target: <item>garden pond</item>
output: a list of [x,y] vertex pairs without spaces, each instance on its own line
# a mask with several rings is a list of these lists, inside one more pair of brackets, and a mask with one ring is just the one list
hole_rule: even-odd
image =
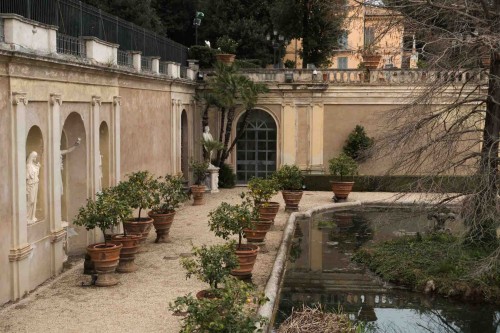
[[[412,235],[425,232],[434,226],[435,221],[428,218],[428,211],[414,207],[361,206],[351,210],[324,212],[307,219],[298,219],[290,254],[290,258],[281,293],[279,307],[274,326],[278,327],[292,312],[292,308],[301,309],[303,304],[311,306],[319,304],[326,310],[340,310],[349,315],[350,320],[363,322],[367,332],[410,333],[431,332],[458,333],[500,333],[500,307],[484,304],[469,304],[437,296],[412,292],[396,288],[381,280],[367,269],[351,261],[352,255],[363,245],[372,242],[380,242],[404,235]],[[460,232],[460,220],[447,220],[445,227],[449,232]]]

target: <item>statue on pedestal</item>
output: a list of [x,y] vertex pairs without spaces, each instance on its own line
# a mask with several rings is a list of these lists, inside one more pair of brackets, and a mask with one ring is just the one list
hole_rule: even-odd
[[37,152],[33,151],[29,155],[27,159],[26,166],[26,184],[27,206],[27,218],[28,224],[32,223],[37,222],[36,213],[37,196],[38,192],[39,180],[40,163],[36,161],[38,157]]

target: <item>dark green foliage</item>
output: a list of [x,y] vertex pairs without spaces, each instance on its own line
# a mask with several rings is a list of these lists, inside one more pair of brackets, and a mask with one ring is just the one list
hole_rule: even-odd
[[294,165],[283,165],[280,169],[273,174],[273,177],[276,181],[280,190],[302,190],[304,182],[304,177],[302,173],[298,167]]
[[227,54],[235,54],[238,46],[238,42],[226,35],[222,35],[224,36],[218,37],[216,42],[216,46],[220,52]]
[[309,62],[319,67],[328,65],[334,49],[338,48],[338,41],[343,32],[342,26],[346,13],[346,8],[343,1],[333,0],[320,1],[314,0],[276,0],[272,10],[272,15],[275,19],[278,30],[282,32],[290,39],[295,38],[302,39],[302,56],[304,69]]
[[166,30],[164,25],[153,5],[152,0],[83,0],[83,2],[94,6],[104,11],[144,28],[161,34],[165,34]]
[[244,60],[239,59],[235,59],[235,64],[240,68],[261,68],[261,66],[256,64],[255,63]]
[[215,49],[211,48],[207,46],[191,46],[189,49],[189,58],[199,60],[199,66],[203,69],[212,68],[216,60],[215,56],[216,52]]
[[156,185],[156,180],[149,171],[139,171],[128,175],[128,179],[126,181],[122,181],[117,185],[117,189],[122,201],[128,204],[132,209],[139,209],[137,220],[140,220],[141,216],[141,211],[152,206],[154,202],[153,190]]
[[264,318],[256,314],[256,306],[248,306],[248,302],[258,305],[264,304],[268,299],[262,294],[257,293],[252,285],[227,276],[224,282],[224,287],[219,289],[213,290],[216,297],[211,299],[204,298],[199,300],[189,294],[183,297],[179,297],[175,300],[174,304],[170,303],[170,309],[175,312],[187,312],[187,316],[183,320],[182,333],[198,332],[225,333],[253,333],[257,328],[256,324],[262,325],[268,321]]
[[462,243],[459,238],[442,233],[423,236],[405,237],[372,246],[361,250],[354,256],[354,260],[364,263],[373,271],[380,275],[385,280],[407,286],[414,290],[423,291],[428,281],[432,280],[435,286],[436,292],[444,295],[461,297],[477,301],[485,300],[496,303],[500,302],[500,271],[497,265],[485,274],[478,273],[480,268],[481,260],[485,259],[491,252],[491,248],[486,248],[467,246]]
[[332,176],[340,176],[341,182],[344,177],[350,176],[351,177],[357,174],[358,167],[356,161],[345,153],[341,153],[338,157],[333,158],[329,160],[329,171]]
[[374,139],[367,136],[364,127],[359,125],[356,125],[355,129],[350,133],[343,147],[343,151],[344,153],[358,162],[361,162],[365,160],[369,157],[369,149],[374,145]]
[[190,162],[190,166],[193,172],[194,181],[196,185],[202,185],[207,177],[207,173],[209,165],[209,163],[205,161],[199,162],[194,160]]
[[[193,19],[195,18],[196,8],[196,1],[192,0],[151,0],[152,4],[161,20],[166,31],[168,37],[179,43],[188,46],[195,44],[195,30],[193,24]],[[202,40],[199,39],[198,43],[204,45]],[[202,26],[204,23],[202,20]]]
[[181,203],[188,199],[184,189],[184,178],[180,175],[167,175],[164,177],[160,177],[154,182],[152,187],[153,201],[150,207],[153,212],[157,214],[165,214],[173,212],[179,207]]
[[213,245],[209,247],[205,245],[199,248],[195,247],[194,246],[192,251],[194,257],[190,258],[183,258],[181,261],[181,265],[187,272],[186,277],[189,278],[194,275],[200,280],[209,284],[211,289],[216,289],[223,279],[228,276],[232,270],[239,267],[238,259],[235,253],[235,245],[233,241],[222,245]]
[[292,69],[296,67],[296,65],[295,61],[288,59],[284,62],[284,64],[285,68],[289,68]]
[[224,163],[220,166],[219,175],[219,188],[234,188],[236,184],[236,175],[230,165]]

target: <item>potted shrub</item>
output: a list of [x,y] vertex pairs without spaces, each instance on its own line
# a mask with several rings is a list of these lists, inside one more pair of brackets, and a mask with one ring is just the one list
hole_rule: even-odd
[[231,274],[240,278],[245,278],[250,277],[254,266],[259,248],[255,245],[251,244],[242,244],[243,233],[245,229],[251,229],[253,226],[251,221],[255,219],[255,213],[247,201],[241,204],[233,205],[223,202],[214,210],[209,213],[209,219],[208,223],[210,230],[214,232],[216,236],[228,240],[231,235],[238,235],[238,243],[235,252],[238,257],[240,268],[232,270]]
[[149,217],[141,217],[142,211],[152,206],[154,200],[153,193],[155,184],[155,180],[152,174],[147,171],[141,171],[132,173],[128,176],[128,180],[120,182],[117,187],[121,197],[132,209],[138,209],[138,217],[126,219],[123,223],[124,229],[127,234],[141,235],[140,243],[144,243],[146,240],[153,223],[153,219]]
[[248,194],[252,199],[261,219],[274,221],[275,218],[279,209],[279,203],[270,201],[273,196],[279,191],[279,187],[276,179],[272,178],[267,179],[259,178],[252,178],[248,183]]
[[352,177],[357,174],[358,167],[356,161],[344,153],[342,153],[337,157],[329,160],[329,171],[332,176],[340,177],[340,181],[335,180],[331,182],[332,186],[332,190],[334,193],[334,200],[337,201],[342,200],[346,200],[354,185],[354,181],[345,181],[344,178],[347,177]]
[[257,332],[257,329],[266,323],[267,319],[257,314],[257,306],[248,306],[249,301],[258,306],[263,305],[268,299],[261,293],[256,292],[255,287],[250,284],[235,279],[231,277],[226,277],[223,282],[224,287],[217,290],[217,297],[209,299],[207,298],[198,299],[190,295],[179,297],[175,300],[174,304],[170,304],[170,309],[176,313],[187,313],[187,316],[183,318],[183,324],[180,332],[184,333],[195,332],[227,332],[250,333]]
[[106,189],[97,194],[96,200],[88,199],[86,205],[80,208],[78,213],[73,222],[76,225],[85,227],[87,231],[96,228],[100,228],[104,236],[105,242],[89,245],[87,251],[93,263],[98,276],[95,284],[98,286],[110,286],[115,285],[119,282],[112,274],[118,265],[120,252],[122,245],[109,242],[106,239],[106,229],[119,224],[119,220],[130,213],[130,209],[119,202],[119,200],[115,200],[111,189]]
[[278,171],[277,170],[273,176],[277,182],[280,189],[281,189],[284,200],[286,204],[285,210],[297,211],[303,192],[302,190],[303,186],[304,177],[302,173],[298,167],[294,165],[284,165]]
[[153,220],[153,224],[155,228],[157,235],[155,243],[162,242],[167,242],[169,233],[175,215],[176,209],[188,198],[183,187],[183,179],[181,175],[167,175],[164,177],[159,177],[153,184],[153,201],[151,207],[151,211],[147,213]]
[[204,205],[204,195],[206,188],[204,184],[207,174],[209,163],[205,161],[201,162],[191,161],[190,165],[193,172],[194,180],[195,184],[190,187],[192,195],[194,200],[193,205]]
[[238,48],[238,44],[237,42],[226,35],[219,37],[216,42],[218,49],[219,47],[220,53],[216,54],[216,56],[217,60],[223,63],[227,64],[231,64],[234,62],[237,46]]
[[181,259],[181,266],[187,271],[186,278],[193,276],[197,277],[200,280],[209,284],[210,289],[200,291],[196,294],[197,298],[209,298],[214,297],[216,293],[214,290],[218,288],[223,279],[229,275],[232,270],[238,268],[238,259],[235,253],[235,245],[234,241],[229,243],[220,245],[213,245],[209,247],[205,245],[199,248],[193,247],[192,253],[193,257]]

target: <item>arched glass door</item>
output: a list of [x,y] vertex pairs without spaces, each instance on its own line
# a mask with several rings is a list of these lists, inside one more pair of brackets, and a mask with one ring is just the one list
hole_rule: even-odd
[[[265,178],[269,176],[276,170],[277,146],[277,128],[274,120],[267,112],[260,110],[253,110],[251,114],[248,118],[248,124],[243,135],[237,144],[237,158],[236,165],[237,183],[244,184],[253,177]],[[239,121],[237,126],[239,127],[242,117]]]

